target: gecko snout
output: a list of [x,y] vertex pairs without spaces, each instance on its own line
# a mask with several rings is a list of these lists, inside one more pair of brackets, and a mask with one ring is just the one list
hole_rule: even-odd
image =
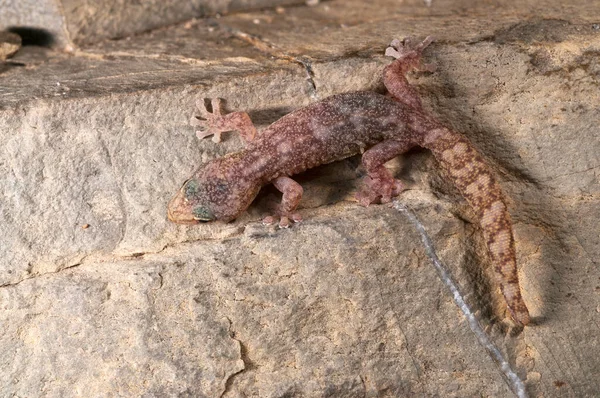
[[196,180],[190,179],[184,183],[182,187],[173,199],[169,202],[167,211],[168,219],[173,222],[181,224],[196,224],[200,222],[207,222],[216,220],[214,213],[209,207],[201,204],[197,197],[198,195],[198,184]]

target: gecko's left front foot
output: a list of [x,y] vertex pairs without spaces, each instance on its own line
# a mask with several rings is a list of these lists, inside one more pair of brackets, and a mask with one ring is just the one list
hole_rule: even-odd
[[269,225],[274,224],[278,217],[279,219],[278,227],[282,228],[287,228],[291,226],[292,222],[298,223],[302,221],[302,216],[298,213],[288,213],[286,214],[278,214],[274,216],[269,216],[265,217],[262,221],[264,225]]
[[275,222],[276,218],[279,218],[279,228],[288,228],[291,224],[291,222],[301,222],[302,220],[301,216],[295,210],[299,203],[303,193],[302,187],[294,180],[286,176],[282,176],[273,180],[273,185],[283,194],[281,203],[276,207],[275,216],[268,216],[263,219],[263,224],[271,224]]

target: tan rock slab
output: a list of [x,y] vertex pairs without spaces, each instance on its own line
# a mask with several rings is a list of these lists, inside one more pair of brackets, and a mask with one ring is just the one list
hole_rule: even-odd
[[[359,208],[351,199],[360,177],[357,158],[316,169],[298,178],[306,190],[301,210],[306,222],[287,231],[272,231],[256,223],[277,195],[269,188],[238,222],[190,227],[169,224],[164,213],[168,199],[200,163],[242,147],[236,134],[226,135],[223,144],[197,140],[188,122],[197,98],[224,97],[228,110],[247,110],[260,127],[303,105],[338,92],[381,88],[379,74],[388,60],[381,55],[390,39],[410,34],[438,36],[425,58],[438,66],[436,73],[410,76],[429,111],[468,137],[494,165],[511,204],[524,295],[536,323],[522,331],[510,329],[474,218],[426,151],[413,151],[391,165],[410,187],[400,199],[417,210],[441,254],[490,333],[533,396],[594,396],[599,389],[600,272],[596,262],[600,251],[598,104],[600,29],[595,2],[477,3],[456,1],[423,3],[329,1],[315,7],[265,11],[191,22],[126,39],[85,46],[69,55],[26,45],[0,67],[0,252],[2,342],[7,394],[30,396],[43,387],[57,396],[65,391],[61,380],[102,393],[125,391],[172,394],[187,390],[208,395],[246,393],[250,396],[317,394],[372,396],[412,392],[444,396],[469,396],[479,391],[490,396],[511,396],[494,364],[478,346],[433,271],[410,227],[388,207]],[[166,272],[160,311],[152,309],[149,298],[161,291],[158,272]],[[218,336],[212,352],[205,343],[209,336]],[[117,293],[105,302],[107,285]],[[113,383],[102,381],[105,374],[113,376]],[[153,324],[147,314],[159,314]]]
[[303,3],[296,0],[169,0],[122,1],[100,0],[96,1],[66,0],[3,0],[0,4],[0,29],[12,29],[25,37],[29,44],[44,45],[68,50],[72,50],[81,45],[114,38],[121,38],[182,22],[190,19],[225,13]]

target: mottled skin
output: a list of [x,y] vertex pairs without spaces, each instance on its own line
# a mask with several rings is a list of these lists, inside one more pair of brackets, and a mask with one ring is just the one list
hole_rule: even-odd
[[217,220],[229,221],[237,217],[248,208],[262,186],[271,183],[284,194],[277,212],[282,227],[289,227],[290,220],[301,221],[300,216],[295,211],[302,195],[302,188],[290,176],[316,166],[362,153],[362,164],[367,172],[363,188],[357,195],[359,202],[365,206],[378,201],[388,202],[403,189],[402,183],[394,178],[384,166],[386,162],[416,146],[430,149],[440,165],[478,215],[500,286],[513,319],[520,324],[527,324],[530,320],[527,308],[521,296],[518,279],[512,225],[502,193],[491,169],[468,140],[462,135],[443,126],[424,111],[415,89],[408,84],[405,75],[413,68],[432,70],[429,66],[419,64],[422,51],[433,39],[427,38],[423,43],[414,44],[407,39],[403,42],[394,41],[385,53],[397,59],[385,68],[383,79],[389,95],[383,95],[371,92],[358,92],[335,95],[288,114],[270,126],[258,136],[247,114],[241,111],[222,116],[219,100],[212,100],[213,113],[208,112],[202,100],[198,105],[201,115],[193,120],[193,124],[203,126],[206,130],[199,133],[199,137],[212,135],[217,142],[222,131],[238,130],[248,143],[246,149],[206,163],[187,181],[170,203],[168,214],[171,221],[186,224]]

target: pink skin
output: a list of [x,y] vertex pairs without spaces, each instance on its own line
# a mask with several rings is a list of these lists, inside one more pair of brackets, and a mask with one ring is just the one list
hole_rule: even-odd
[[501,191],[490,168],[469,141],[462,135],[446,128],[425,112],[416,91],[407,81],[406,74],[413,69],[433,71],[432,65],[421,65],[421,53],[433,40],[430,36],[419,44],[407,39],[402,42],[394,40],[385,54],[396,59],[383,70],[383,80],[388,92],[387,96],[371,92],[358,92],[335,95],[290,113],[271,125],[258,135],[247,113],[237,112],[223,115],[219,99],[211,100],[212,112],[207,109],[203,100],[197,104],[200,114],[192,119],[192,124],[204,129],[196,133],[200,139],[212,135],[215,142],[220,142],[222,132],[238,130],[247,144],[244,149],[202,165],[169,203],[168,216],[172,222],[187,224],[216,220],[229,221],[235,219],[248,208],[262,186],[271,183],[284,195],[275,215],[264,218],[264,223],[273,223],[278,217],[280,227],[289,227],[291,223],[302,221],[296,210],[302,196],[302,187],[289,177],[312,167],[342,159],[363,152],[362,165],[368,173],[356,199],[364,206],[378,202],[387,203],[405,188],[383,165],[416,145],[430,149],[441,167],[481,218],[481,224],[501,287],[513,319],[523,325],[529,323],[529,314],[520,294],[511,223]]

